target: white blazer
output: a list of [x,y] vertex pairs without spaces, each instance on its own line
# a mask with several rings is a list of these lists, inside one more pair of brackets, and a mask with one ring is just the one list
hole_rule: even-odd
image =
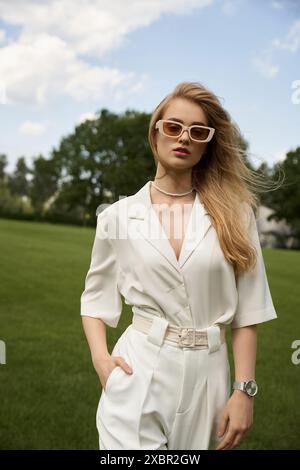
[[225,258],[219,244],[217,234],[197,192],[190,216],[178,262],[174,251],[151,203],[149,180],[136,194],[121,199],[106,207],[97,217],[97,227],[91,257],[91,263],[85,279],[85,288],[81,296],[81,315],[100,318],[110,327],[117,327],[122,310],[122,294],[126,304],[132,306],[132,311],[147,317],[155,315],[165,318],[173,325],[203,329],[217,324],[231,324],[232,328],[237,328],[264,322],[277,318],[270,292],[253,209],[244,212],[248,222],[248,230],[257,251],[258,259],[254,270],[235,277],[233,268]]

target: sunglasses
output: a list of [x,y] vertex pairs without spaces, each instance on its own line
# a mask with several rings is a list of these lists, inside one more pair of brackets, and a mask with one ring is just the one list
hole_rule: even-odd
[[200,125],[185,126],[181,123],[170,120],[160,120],[156,122],[155,129],[158,129],[160,133],[166,136],[171,137],[178,138],[186,130],[188,130],[189,136],[191,140],[198,142],[209,142],[212,138],[214,134],[215,130],[214,128]]

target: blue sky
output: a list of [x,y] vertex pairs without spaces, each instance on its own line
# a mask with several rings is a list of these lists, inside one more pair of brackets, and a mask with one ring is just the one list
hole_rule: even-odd
[[41,153],[47,158],[51,149],[58,146],[61,138],[71,132],[81,120],[104,107],[119,113],[129,108],[149,112],[181,81],[198,81],[216,93],[249,142],[252,162],[256,167],[264,160],[270,164],[283,159],[286,152],[300,146],[300,2],[295,0],[263,1],[251,0],[145,0],[141,2],[114,0],[109,3],[102,0],[70,1],[0,0],[0,153],[6,153],[9,161],[8,171],[12,171],[18,157],[25,156],[29,166],[33,157]]

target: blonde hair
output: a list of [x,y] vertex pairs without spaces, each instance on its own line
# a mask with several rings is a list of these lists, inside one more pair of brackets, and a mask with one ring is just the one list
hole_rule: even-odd
[[257,259],[256,251],[249,238],[247,227],[244,223],[245,207],[256,212],[260,202],[256,192],[260,192],[271,184],[271,179],[268,184],[263,175],[249,168],[245,162],[246,150],[242,149],[242,140],[239,128],[231,119],[230,115],[222,106],[217,96],[211,91],[198,82],[182,82],[175,87],[174,91],[165,97],[153,111],[149,126],[148,139],[157,165],[159,158],[155,142],[155,123],[162,118],[167,107],[174,98],[184,98],[200,105],[207,117],[208,125],[215,128],[215,133],[212,139],[207,145],[206,149],[200,160],[192,169],[192,183],[195,187],[217,233],[221,248],[227,261],[232,264],[235,274],[250,270],[255,267]]

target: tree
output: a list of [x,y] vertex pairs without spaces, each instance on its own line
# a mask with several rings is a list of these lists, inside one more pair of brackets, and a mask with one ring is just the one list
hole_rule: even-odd
[[119,195],[125,196],[135,193],[144,181],[155,173],[155,164],[147,138],[150,115],[128,110],[121,116],[110,112],[106,109],[102,109],[95,120],[87,120],[76,127],[74,133],[62,139],[58,149],[53,150],[52,155],[60,169],[60,183],[58,196],[54,202],[51,210],[56,212],[67,211],[81,214],[82,224],[87,220],[95,220],[97,207],[103,203],[110,203],[116,201]]
[[0,180],[4,180],[5,178],[5,168],[7,165],[7,156],[4,154],[0,154]]
[[283,169],[285,176],[285,183],[281,186],[279,190],[273,192],[271,197],[269,206],[274,210],[274,214],[269,218],[277,220],[285,219],[288,224],[290,224],[294,231],[294,236],[300,241],[300,146],[296,150],[288,152],[284,161],[274,165],[272,177],[277,180]]
[[12,175],[9,176],[8,181],[10,191],[12,195],[27,196],[28,194],[29,186],[28,175],[30,174],[30,170],[27,166],[24,157],[20,157],[16,164],[16,168]]
[[33,162],[33,169],[31,170],[32,178],[29,187],[29,195],[31,199],[32,205],[38,215],[42,215],[44,212],[44,207],[45,203],[50,197],[54,195],[58,185],[59,174],[59,170],[54,159],[46,159],[40,154]]

